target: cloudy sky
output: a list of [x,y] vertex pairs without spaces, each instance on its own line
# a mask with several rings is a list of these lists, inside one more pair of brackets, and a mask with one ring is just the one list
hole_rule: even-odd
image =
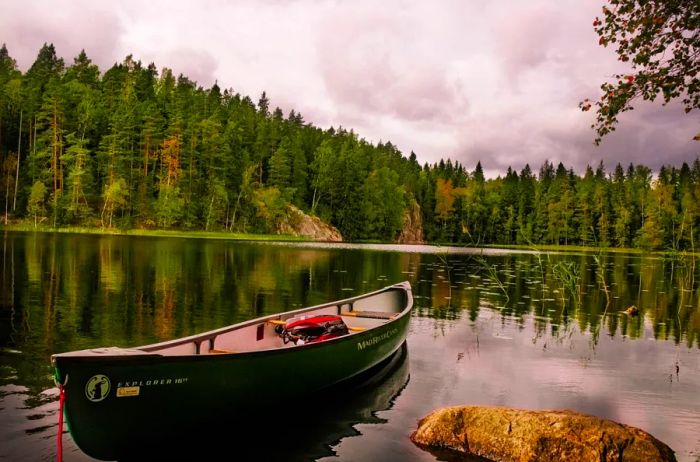
[[536,169],[546,159],[582,170],[589,163],[595,165],[602,159],[611,171],[615,163],[643,163],[656,169],[663,163],[678,165],[700,156],[700,142],[692,141],[699,128],[700,117],[695,111],[686,116],[679,105],[637,104],[634,111],[623,115],[617,132],[605,138],[600,148],[593,145],[592,112],[582,113],[576,105],[584,98],[596,98],[601,83],[623,69],[611,49],[600,48],[592,24],[604,0],[472,0],[438,1],[309,0],[91,1],[4,0],[0,20],[0,42],[4,42],[22,70],[29,68],[43,42],[52,42],[69,64],[82,48],[103,71],[128,55],[185,74],[206,88],[218,80],[219,85],[250,96],[255,102],[264,90],[274,106],[300,111],[307,121],[323,128],[343,125],[371,142],[392,141],[407,155],[413,150],[422,163],[447,158],[458,160],[471,169],[479,159],[488,173],[499,174],[510,165],[519,170],[527,162]]

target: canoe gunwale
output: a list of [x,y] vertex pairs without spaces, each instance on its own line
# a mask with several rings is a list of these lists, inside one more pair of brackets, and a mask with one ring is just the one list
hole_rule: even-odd
[[[301,348],[310,349],[348,341],[351,336],[353,340],[371,335],[379,328],[396,323],[405,316],[409,315],[413,307],[413,298],[411,294],[411,286],[407,280],[375,291],[348,298],[290,311],[281,312],[257,318],[205,332],[162,342],[124,349],[118,348],[119,354],[107,354],[90,350],[62,353],[52,355],[52,363],[56,365],[56,360],[103,361],[107,358],[111,361],[149,361],[155,358],[165,362],[182,360],[184,358],[204,358],[208,361],[225,360],[234,357],[253,355],[265,355],[281,353]],[[339,315],[342,306],[351,305],[356,301],[394,290],[403,290],[408,296],[404,307],[399,311],[387,322],[362,331],[352,332],[347,335],[326,340],[302,345],[293,345],[280,348],[270,348],[258,350],[244,351],[213,355],[187,354],[177,354],[171,355],[158,353],[159,350],[195,343],[199,352],[199,345],[208,341],[213,344],[215,339],[220,335],[236,330],[274,320],[279,320],[283,317],[288,318],[308,312],[337,306]]]

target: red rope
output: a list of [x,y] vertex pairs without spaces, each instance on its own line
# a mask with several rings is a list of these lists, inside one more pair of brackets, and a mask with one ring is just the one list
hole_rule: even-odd
[[58,384],[59,392],[59,410],[58,433],[58,441],[57,458],[58,462],[62,462],[62,445],[63,423],[63,411],[65,398],[65,394],[64,389],[62,384]]

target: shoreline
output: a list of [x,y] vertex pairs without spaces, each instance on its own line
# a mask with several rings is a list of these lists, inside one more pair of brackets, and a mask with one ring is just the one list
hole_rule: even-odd
[[488,244],[479,247],[457,243],[441,242],[428,242],[421,244],[398,244],[393,242],[367,241],[348,241],[336,242],[318,241],[305,237],[286,234],[260,234],[238,233],[219,231],[196,231],[153,229],[132,229],[77,227],[35,227],[31,225],[6,224],[0,224],[0,232],[13,232],[102,235],[113,236],[167,237],[259,242],[290,242],[308,245],[335,246],[339,247],[350,246],[367,246],[376,247],[380,250],[389,246],[405,246],[419,252],[418,248],[427,248],[444,249],[445,253],[456,252],[472,253],[478,250],[484,250],[488,253],[503,251],[511,251],[527,253],[533,253],[600,254],[616,254],[639,255],[662,257],[685,256],[700,256],[700,252],[684,251],[654,250],[653,251],[636,248],[594,247],[571,245],[556,245],[546,244],[534,246],[513,244],[508,245]]
[[194,231],[151,229],[130,229],[78,227],[62,227],[58,228],[48,227],[39,227],[35,228],[30,225],[0,225],[0,232],[18,232],[56,234],[78,234],[120,236],[168,237],[227,240],[242,241],[272,241],[295,242],[315,242],[301,236],[285,235],[259,234],[235,233],[216,231]]

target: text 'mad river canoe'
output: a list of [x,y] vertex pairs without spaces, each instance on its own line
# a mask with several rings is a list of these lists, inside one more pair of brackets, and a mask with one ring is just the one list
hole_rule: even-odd
[[235,419],[256,413],[327,388],[369,370],[396,352],[406,339],[413,299],[410,283],[403,282],[371,293],[311,307],[267,316],[187,337],[135,348],[107,347],[56,354],[52,356],[57,381],[63,385],[65,418],[74,441],[86,454],[98,459],[113,460],[127,457],[140,444],[153,443],[178,434],[185,428],[203,429],[219,418]]

